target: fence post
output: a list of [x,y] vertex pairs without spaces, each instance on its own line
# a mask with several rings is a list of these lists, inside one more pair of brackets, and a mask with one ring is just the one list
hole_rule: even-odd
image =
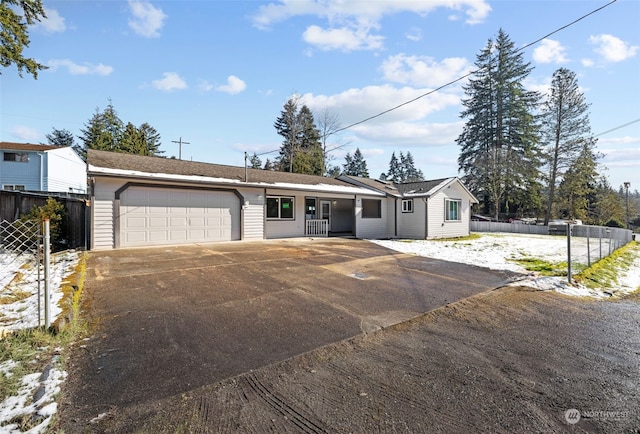
[[590,250],[590,231],[591,227],[589,226],[588,225],[586,233],[587,243],[587,253],[588,267],[592,266],[591,265]]
[[44,219],[43,223],[44,247],[44,306],[45,328],[49,329],[51,324],[50,313],[50,289],[49,285],[50,281],[50,223],[49,219]]
[[571,223],[567,222],[567,248],[568,262],[567,260],[568,283],[571,284],[572,282],[571,260]]

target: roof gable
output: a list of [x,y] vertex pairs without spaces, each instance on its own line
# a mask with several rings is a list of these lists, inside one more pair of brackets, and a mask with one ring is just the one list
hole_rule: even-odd
[[455,177],[437,179],[402,183],[396,183],[368,178],[345,175],[338,178],[357,185],[359,185],[376,190],[392,196],[401,198],[422,197],[429,197],[453,183],[458,183],[469,196],[471,201],[477,203],[478,201],[462,182],[459,178]]

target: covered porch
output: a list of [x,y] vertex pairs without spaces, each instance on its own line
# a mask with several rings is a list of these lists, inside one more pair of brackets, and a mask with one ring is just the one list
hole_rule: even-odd
[[305,196],[305,235],[319,237],[342,236],[354,236],[355,218],[355,199]]

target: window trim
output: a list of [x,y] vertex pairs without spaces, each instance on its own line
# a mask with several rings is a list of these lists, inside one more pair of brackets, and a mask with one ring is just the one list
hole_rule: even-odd
[[[3,154],[3,161],[6,162],[29,163],[29,153],[27,152],[8,152],[4,151]],[[8,156],[13,156],[10,160]]]
[[[461,211],[462,199],[455,199],[445,198],[445,222],[461,222]],[[456,209],[456,219],[451,218],[451,210],[450,206],[453,202],[457,204]]]
[[26,191],[26,187],[25,185],[11,184],[4,184],[2,187],[3,190],[8,191]]
[[[364,197],[361,201],[361,214],[363,219],[381,219],[382,217],[382,200],[376,199],[364,199]],[[377,203],[377,215],[373,216],[365,215],[365,202],[373,203]]]
[[413,213],[414,211],[414,200],[412,199],[403,199],[401,203],[401,207],[402,213]]
[[[265,205],[266,207],[265,214],[267,220],[272,221],[281,221],[279,220],[291,221],[295,220],[295,196],[283,196],[269,195],[266,199]],[[268,203],[271,198],[277,200],[278,206],[278,217],[271,217],[268,215],[269,209]],[[291,207],[291,217],[282,217],[283,203],[282,199],[286,199],[290,201]]]

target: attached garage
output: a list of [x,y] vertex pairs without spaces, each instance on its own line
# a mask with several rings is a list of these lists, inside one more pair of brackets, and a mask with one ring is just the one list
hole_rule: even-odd
[[119,229],[115,233],[120,235],[120,247],[126,247],[180,244],[240,240],[240,199],[234,192],[204,189],[167,188],[167,186],[137,186],[128,186],[119,193]]

